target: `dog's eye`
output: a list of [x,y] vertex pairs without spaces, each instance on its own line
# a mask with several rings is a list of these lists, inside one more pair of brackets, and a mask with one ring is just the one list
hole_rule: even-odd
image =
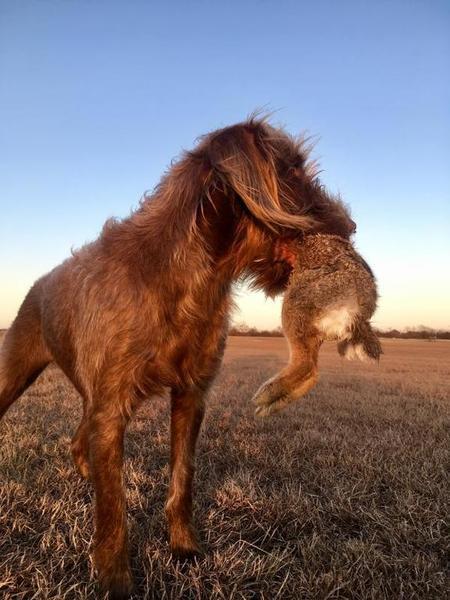
[[287,169],[287,172],[292,173],[296,173],[302,169],[302,165],[301,161],[296,161],[293,163],[291,163]]

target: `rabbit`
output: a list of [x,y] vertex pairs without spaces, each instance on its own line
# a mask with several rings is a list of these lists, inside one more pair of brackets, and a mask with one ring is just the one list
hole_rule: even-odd
[[296,400],[312,389],[318,380],[318,354],[323,340],[338,340],[338,353],[349,359],[372,360],[378,361],[382,351],[380,343],[369,322],[376,308],[378,295],[374,274],[364,259],[359,255],[350,241],[336,235],[315,234],[306,236],[289,249],[293,268],[282,305],[282,327],[289,346],[290,356],[288,365],[279,373],[262,385],[253,398],[258,416],[267,416]]

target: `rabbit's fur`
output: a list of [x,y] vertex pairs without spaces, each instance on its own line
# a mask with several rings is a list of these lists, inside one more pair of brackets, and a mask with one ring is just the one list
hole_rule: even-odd
[[349,241],[335,235],[316,234],[305,236],[304,240],[295,247],[295,263],[288,287],[285,293],[282,311],[283,330],[290,346],[290,361],[286,368],[261,386],[253,400],[257,404],[256,415],[266,416],[304,395],[314,386],[318,378],[317,362],[320,345],[325,340],[337,340],[339,353],[349,359],[378,360],[382,352],[380,344],[369,322],[376,308],[377,296],[376,282],[371,269]]

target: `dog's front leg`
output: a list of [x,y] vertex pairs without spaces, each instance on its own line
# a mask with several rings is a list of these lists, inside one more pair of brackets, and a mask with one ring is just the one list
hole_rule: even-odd
[[132,587],[132,578],[129,564],[127,530],[125,507],[125,496],[122,477],[123,457],[123,442],[127,419],[121,414],[120,407],[112,402],[94,411],[89,418],[90,474],[95,491],[96,521],[94,560],[102,590],[109,592],[109,598],[118,600],[129,597]]
[[190,391],[172,391],[171,407],[171,476],[166,511],[168,522],[171,551],[173,555],[182,558],[188,558],[197,555],[200,550],[192,520],[192,482],[194,474],[195,448],[204,413],[204,392],[198,388]]
[[74,463],[80,475],[86,479],[89,479],[89,420],[87,414],[87,402],[83,397],[83,415],[80,423],[71,443],[71,450]]

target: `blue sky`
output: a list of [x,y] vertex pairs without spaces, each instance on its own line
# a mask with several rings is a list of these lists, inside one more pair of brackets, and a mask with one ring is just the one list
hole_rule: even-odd
[[[314,154],[321,160],[323,182],[349,203],[358,226],[356,244],[378,275],[381,297],[375,321],[380,327],[424,324],[437,327],[450,327],[450,8],[448,1],[291,1],[165,2],[57,0],[0,1],[0,327],[9,325],[31,282],[69,255],[70,249],[96,237],[105,219],[111,215],[124,216],[137,204],[143,192],[153,187],[166,167],[182,148],[190,148],[199,134],[244,119],[256,106],[276,110],[273,120],[295,133],[305,130],[318,137]],[[235,318],[256,326],[273,327],[279,323],[280,304],[245,290],[239,292],[240,313]]]

